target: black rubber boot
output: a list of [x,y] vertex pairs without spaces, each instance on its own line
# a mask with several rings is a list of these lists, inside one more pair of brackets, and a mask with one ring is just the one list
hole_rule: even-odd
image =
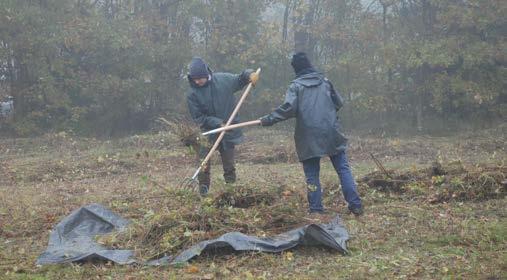
[[236,180],[235,164],[234,155],[234,149],[230,149],[226,150],[221,149],[220,151],[224,173],[223,175],[226,183],[234,183]]
[[364,211],[363,213],[363,208],[361,207],[356,207],[358,208],[354,208],[350,209],[350,212],[354,214],[355,216],[359,216],[363,215]]
[[199,188],[199,194],[204,197],[205,196],[207,196],[209,190],[209,186],[205,185],[200,185]]

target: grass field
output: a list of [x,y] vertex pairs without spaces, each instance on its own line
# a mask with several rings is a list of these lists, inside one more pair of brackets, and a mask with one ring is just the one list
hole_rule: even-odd
[[[388,169],[398,173],[421,170],[438,161],[445,165],[457,162],[467,170],[466,176],[449,178],[435,176],[422,183],[415,181],[397,192],[359,184],[359,190],[364,202],[365,214],[358,219],[349,213],[340,193],[338,179],[328,159],[322,161],[321,180],[325,189],[325,206],[339,214],[351,236],[348,246],[351,254],[346,256],[321,248],[300,247],[280,254],[248,253],[201,256],[184,266],[153,267],[100,264],[35,266],[35,259],[46,247],[50,230],[60,220],[76,208],[92,202],[100,203],[141,226],[154,215],[161,215],[178,207],[199,208],[204,201],[195,196],[183,204],[173,191],[182,179],[191,175],[196,167],[194,156],[171,134],[144,135],[106,141],[86,138],[74,138],[63,133],[32,139],[0,139],[0,278],[15,279],[507,279],[507,213],[505,193],[506,127],[448,137],[395,137],[351,136],[349,154],[354,174],[357,179],[378,169],[370,157],[371,152]],[[238,185],[266,192],[275,189],[287,190],[299,200],[294,213],[304,213],[306,206],[304,199],[305,184],[302,169],[295,156],[291,133],[274,130],[256,130],[246,132],[247,141],[238,147]],[[211,197],[231,187],[224,184],[217,155],[213,160]],[[496,193],[482,197],[480,192],[467,196],[468,184],[464,178],[475,179],[479,187],[488,185],[493,178],[500,183],[498,189],[485,189]],[[463,196],[447,193],[446,199],[436,201],[431,199],[447,179],[449,185],[456,185]],[[259,233],[256,223],[245,225],[249,232]]]

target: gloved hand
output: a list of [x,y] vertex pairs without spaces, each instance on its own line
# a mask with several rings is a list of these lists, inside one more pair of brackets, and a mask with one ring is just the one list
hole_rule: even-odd
[[207,116],[205,120],[205,128],[208,129],[215,129],[221,127],[223,123],[223,120],[219,118],[212,116]]
[[251,82],[254,87],[259,78],[259,75],[252,69],[247,69],[243,71],[240,76],[242,81],[246,84]]
[[261,126],[272,126],[274,124],[273,120],[270,115],[267,115],[260,118],[261,124]]
[[249,77],[249,81],[251,82],[253,86],[255,86],[259,78],[259,74],[257,72],[254,72],[250,73]]

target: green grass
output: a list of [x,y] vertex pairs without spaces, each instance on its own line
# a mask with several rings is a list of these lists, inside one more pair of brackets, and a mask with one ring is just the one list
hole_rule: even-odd
[[[501,279],[507,275],[506,259],[507,245],[506,198],[480,201],[470,201],[430,204],[421,199],[380,192],[361,185],[359,189],[365,204],[365,215],[357,219],[349,214],[339,191],[339,181],[328,160],[322,160],[321,178],[325,191],[335,192],[323,198],[326,206],[339,214],[352,237],[348,244],[351,254],[344,256],[323,248],[302,247],[279,254],[248,252],[244,253],[199,257],[187,265],[171,267],[120,266],[109,264],[99,264],[35,266],[36,257],[46,248],[49,232],[54,225],[73,210],[90,202],[102,203],[130,220],[143,221],[143,217],[164,207],[161,203],[170,203],[170,198],[158,199],[167,194],[160,187],[172,188],[194,171],[193,155],[189,155],[169,136],[163,135],[164,143],[160,143],[160,136],[133,137],[111,141],[88,139],[71,139],[57,135],[38,139],[19,139],[15,143],[6,140],[0,160],[6,163],[1,170],[5,176],[0,181],[0,279],[267,279]],[[459,137],[424,139],[424,144],[412,149],[422,139],[361,139],[367,145],[361,150],[351,141],[350,155],[354,174],[357,178],[376,169],[367,152],[380,153],[377,147],[383,147],[382,153],[396,150],[398,155],[379,158],[387,168],[403,170],[430,165],[435,150],[440,150],[440,156],[448,160],[460,159],[467,165],[484,164],[504,165],[505,149],[477,149],[474,155],[467,154],[466,146]],[[272,130],[263,133],[255,131],[247,135],[248,142],[238,147],[238,183],[266,189],[283,187],[299,192],[304,197],[304,178],[302,168],[293,155],[285,160],[268,164],[252,164],[249,159],[281,151],[274,143],[281,139],[290,143],[292,135]],[[214,163],[212,167],[213,193],[226,188],[221,175],[221,166]],[[488,139],[477,138],[478,142],[489,148]],[[200,201],[188,202],[197,206]]]

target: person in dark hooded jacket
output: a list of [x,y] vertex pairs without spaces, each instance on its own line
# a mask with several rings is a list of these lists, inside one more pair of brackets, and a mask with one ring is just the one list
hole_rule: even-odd
[[354,179],[352,175],[346,154],[346,146],[347,140],[341,131],[337,112],[343,104],[340,96],[334,89],[332,84],[323,74],[316,71],[305,54],[301,52],[293,55],[291,63],[296,74],[296,78],[291,82],[287,91],[284,103],[271,113],[261,118],[261,126],[269,126],[292,117],[296,117],[296,124],[294,136],[298,158],[302,162],[307,184],[307,196],[311,213],[324,213],[322,202],[322,191],[319,178],[320,164],[320,158],[328,155],[340,179],[343,193],[349,209],[353,214],[362,215],[362,205]]
[[[194,57],[191,61],[189,67],[189,72],[187,76],[190,86],[190,90],[186,97],[189,111],[193,119],[200,127],[202,131],[208,131],[223,126],[227,121],[234,110],[236,103],[236,99],[233,94],[241,89],[251,81],[254,86],[259,76],[252,69],[247,69],[240,74],[222,73],[213,73],[210,68],[202,58],[198,57]],[[225,183],[234,183],[236,179],[234,156],[234,150],[235,146],[243,141],[242,131],[238,128],[233,130],[227,131],[219,147],[219,151],[221,156],[224,174]],[[208,193],[210,185],[210,165],[209,161],[198,176],[200,194],[205,195]],[[201,147],[198,153],[198,160],[204,158],[209,150],[209,147]],[[209,143],[214,143],[218,136],[218,134],[208,136]],[[231,124],[239,123],[239,119],[237,114]]]

